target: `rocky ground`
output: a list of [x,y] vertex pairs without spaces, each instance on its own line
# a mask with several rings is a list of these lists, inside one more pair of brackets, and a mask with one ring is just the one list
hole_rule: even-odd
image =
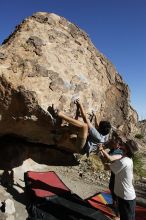
[[[0,211],[0,220],[23,220],[27,219],[27,215],[26,206],[27,201],[26,196],[24,192],[24,172],[29,170],[40,171],[55,171],[61,179],[71,190],[82,198],[85,199],[99,192],[108,188],[109,175],[110,175],[109,171],[104,171],[103,165],[96,155],[92,155],[88,158],[85,156],[73,155],[53,149],[48,149],[44,151],[41,145],[41,150],[43,154],[43,163],[39,163],[42,159],[39,154],[39,161],[38,158],[38,154],[36,158],[34,151],[41,152],[37,147],[32,150],[33,155],[33,159],[28,158],[24,160],[22,164],[18,162],[19,151],[13,142],[13,150],[17,153],[16,157],[16,161],[13,161],[13,166],[16,166],[10,171],[8,171],[9,165],[5,171],[2,168],[8,164],[10,160],[8,156],[8,151],[10,151],[10,147],[8,143],[7,144],[8,149],[6,150],[7,156],[1,154],[1,156],[0,163],[1,169],[0,182],[1,182],[0,189],[0,200],[2,203],[8,199],[10,199],[12,203],[7,210],[7,214],[5,209],[5,212]],[[146,180],[144,177],[141,181],[136,181],[135,185],[137,196],[137,202],[145,206],[146,206]],[[44,166],[45,157],[46,153],[51,157],[48,164]],[[24,146],[24,143],[19,144],[19,148],[26,154]],[[52,161],[58,161],[58,158],[60,158],[60,163],[52,163]],[[17,166],[15,165],[17,160]],[[27,146],[30,147],[30,145]],[[146,157],[143,158],[146,159]]]
[[10,198],[14,203],[14,207],[15,207],[14,213],[7,214],[2,212],[0,214],[0,219],[3,220],[23,220],[27,218],[27,212],[25,206],[26,202],[26,198],[23,189],[24,185],[23,178],[23,173],[28,170],[30,170],[30,166],[31,166],[31,170],[42,171],[55,171],[61,179],[72,191],[73,192],[77,194],[84,199],[89,197],[97,192],[107,188],[107,181],[104,180],[108,177],[102,172],[97,173],[92,170],[92,173],[89,163],[85,157],[84,159],[82,159],[81,163],[74,166],[49,166],[37,164],[37,163],[30,159],[26,160],[23,164],[23,165],[14,169],[14,177],[15,181],[12,186],[11,183],[11,178],[10,176],[1,174],[1,181],[2,185],[0,187],[0,199],[3,203],[6,199]]
[[[3,202],[9,198],[12,202],[6,213],[0,211],[0,220],[23,220],[27,219],[26,202],[26,196],[24,192],[24,185],[23,176],[24,172],[28,170],[45,171],[55,171],[62,180],[73,192],[77,194],[84,199],[90,197],[96,193],[108,188],[109,172],[106,172],[101,169],[101,171],[96,171],[97,165],[101,167],[101,163],[97,163],[96,166],[92,166],[92,161],[93,163],[95,158],[96,157],[92,156],[88,158],[85,155],[81,158],[76,155],[75,156],[77,164],[73,166],[51,166],[41,165],[35,162],[31,159],[27,159],[23,164],[23,165],[13,169],[14,173],[14,181],[13,186],[11,180],[11,175],[2,174],[3,172],[2,170],[1,173],[0,199]],[[143,178],[141,182],[137,181],[135,184],[137,195],[137,201],[142,204],[146,206],[146,179]]]

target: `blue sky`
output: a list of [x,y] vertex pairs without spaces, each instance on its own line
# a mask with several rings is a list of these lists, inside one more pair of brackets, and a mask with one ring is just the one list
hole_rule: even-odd
[[131,92],[131,105],[135,108],[139,115],[139,119],[146,119],[146,79],[146,0],[11,0],[1,0],[0,13],[0,44],[14,31],[15,26],[19,24],[22,20],[36,12],[42,11],[57,14],[64,17],[70,21],[76,24],[81,28],[86,31],[89,36],[96,47],[101,52],[112,62],[129,87]]

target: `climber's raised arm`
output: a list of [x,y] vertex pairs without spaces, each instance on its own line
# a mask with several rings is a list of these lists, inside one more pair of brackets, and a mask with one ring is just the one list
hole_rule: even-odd
[[88,118],[83,106],[79,99],[78,98],[75,102],[75,105],[76,103],[79,107],[81,114],[82,117],[84,122],[87,124],[89,128],[93,127],[93,126]]

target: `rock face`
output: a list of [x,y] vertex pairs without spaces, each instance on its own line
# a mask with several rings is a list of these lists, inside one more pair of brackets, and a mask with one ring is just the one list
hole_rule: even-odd
[[53,104],[60,109],[64,110],[69,114],[74,117],[76,111],[76,107],[73,103],[75,98],[79,97],[88,113],[96,112],[98,120],[105,119],[110,120],[114,126],[119,127],[128,133],[132,127],[137,121],[137,115],[129,104],[129,92],[128,87],[123,81],[110,61],[105,58],[94,46],[85,32],[75,25],[65,19],[54,14],[39,12],[26,19],[18,26],[13,34],[9,38],[5,40],[0,48],[0,135],[9,134],[13,134],[24,137],[32,141],[48,144],[54,144],[52,131],[53,127],[51,117],[46,112],[49,106]]

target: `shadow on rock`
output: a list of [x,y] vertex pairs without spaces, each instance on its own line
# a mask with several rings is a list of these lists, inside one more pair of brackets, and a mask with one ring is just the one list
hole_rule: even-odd
[[1,148],[0,157],[0,170],[11,170],[16,167],[21,166],[26,159],[30,158],[36,162],[40,164],[50,165],[63,166],[70,166],[77,165],[78,163],[75,157],[72,153],[62,150],[56,148],[55,145],[53,146],[35,143],[30,143],[21,138],[10,136],[4,136],[0,138],[0,150]]

